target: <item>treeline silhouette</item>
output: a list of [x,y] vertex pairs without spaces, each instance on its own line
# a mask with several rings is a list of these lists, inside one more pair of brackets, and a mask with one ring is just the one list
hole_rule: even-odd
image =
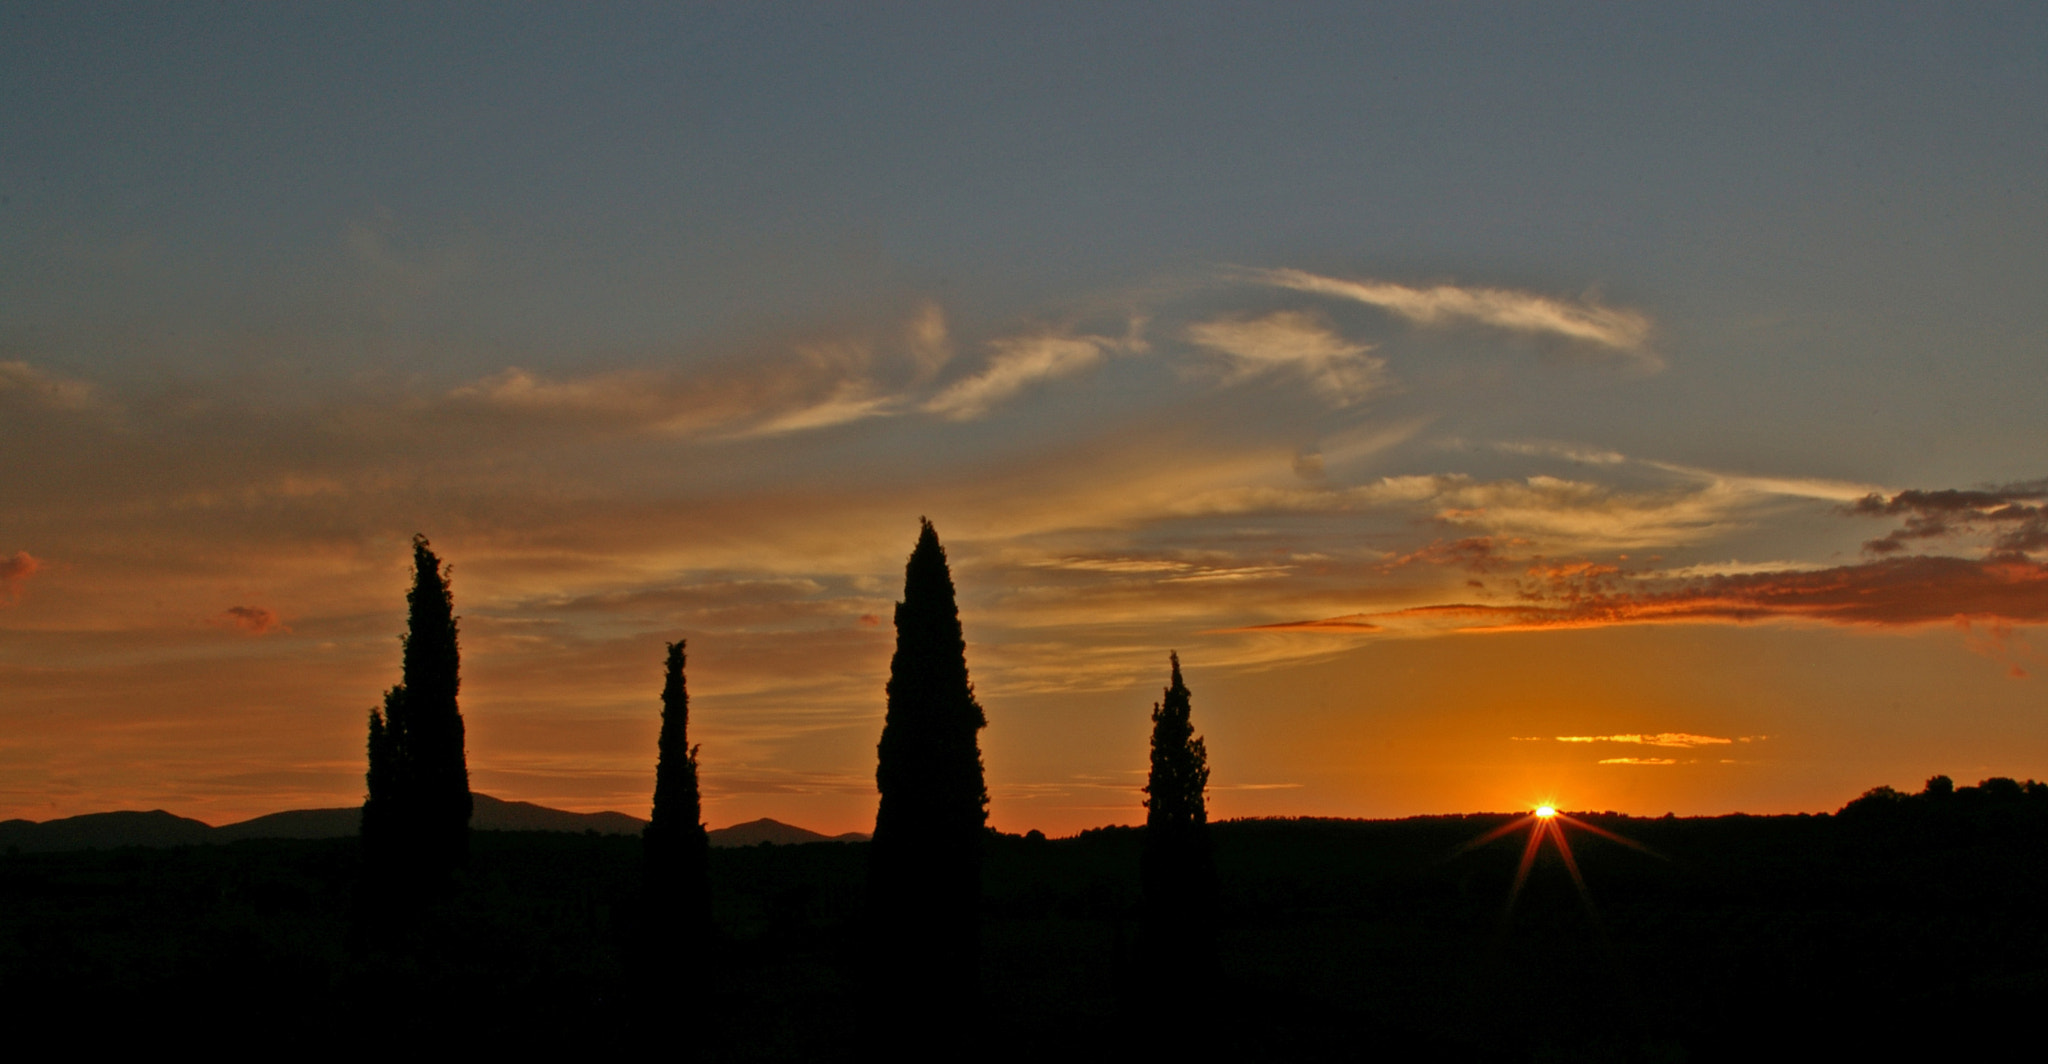
[[2048,809],[2048,784],[2030,780],[2023,782],[2004,777],[1987,778],[1977,785],[1958,788],[1949,776],[1937,775],[1928,779],[1919,794],[1902,793],[1888,786],[1874,787],[1843,807],[1840,816],[1857,822],[1888,825],[1970,826],[1983,815],[2015,815],[2026,809]]
[[699,776],[717,769],[690,741],[684,643],[666,645],[653,815],[641,839],[545,832],[467,832],[454,815],[453,781],[464,781],[457,630],[447,566],[417,537],[400,682],[372,714],[362,839],[257,840],[159,850],[10,854],[0,861],[0,1001],[12,1032],[57,1026],[149,1042],[204,1015],[213,1047],[628,1052],[713,1060],[1021,1059],[1670,1060],[1776,1055],[1885,1058],[1909,1039],[1938,1036],[1952,1053],[2032,1036],[2032,1011],[2048,981],[2048,785],[1995,778],[1962,788],[1936,776],[1916,795],[1876,787],[1831,815],[1654,819],[1574,814],[1659,856],[1591,834],[1572,836],[1577,865],[1541,849],[1509,919],[1500,915],[1524,854],[1517,834],[1473,848],[1520,813],[1360,821],[1277,819],[1208,823],[1208,762],[1177,653],[1154,706],[1143,826],[1093,829],[1068,840],[990,831],[978,735],[987,722],[970,680],[954,584],[935,530],[923,521],[907,566],[877,758],[878,816],[872,842],[707,848]]
[[[1656,819],[1574,814],[1658,851],[1664,861],[1588,834],[1571,837],[1595,910],[1590,916],[1556,855],[1543,850],[1509,921],[1500,916],[1522,850],[1519,834],[1454,857],[1461,845],[1515,818],[1514,813],[1353,822],[1300,818],[1211,823],[1217,879],[1210,968],[1169,984],[1208,990],[1201,1009],[1140,1008],[1143,826],[1102,828],[1064,839],[983,835],[978,1009],[963,1056],[1008,1059],[1138,1057],[1177,1038],[1189,1059],[1743,1060],[1773,1052],[1810,1059],[1890,1059],[1898,1045],[1936,1035],[1957,1054],[1991,1050],[1994,1035],[2029,1037],[2048,958],[2040,891],[2048,879],[2048,810],[2024,793],[1963,811],[1941,832],[1838,815]],[[484,1050],[633,1051],[651,1033],[688,1041],[710,1060],[869,1060],[875,973],[867,936],[869,843],[766,845],[710,851],[710,952],[673,958],[708,965],[694,1026],[682,1001],[653,999],[640,964],[644,844],[631,836],[479,831],[465,865],[403,948],[350,940],[363,860],[357,839],[255,840],[177,848],[29,853],[0,857],[0,1005],[17,1040],[46,1027],[92,1032],[93,1041],[202,1029],[209,1047],[313,1044],[370,1050],[439,1040]]]

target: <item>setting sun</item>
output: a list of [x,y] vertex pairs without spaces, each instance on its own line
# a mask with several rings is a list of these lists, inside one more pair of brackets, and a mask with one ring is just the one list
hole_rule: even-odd
[[1167,1057],[1695,1058],[1762,1041],[1847,1060],[1915,1045],[2030,1044],[2048,963],[2048,298],[2048,4],[1296,4],[1278,19],[1241,0],[1108,4],[496,4],[348,4],[157,2],[0,5],[0,1003],[43,1026],[141,1042],[157,1017],[228,1013],[209,1039],[254,1047],[462,1044],[474,1056],[617,1043],[718,1060]]

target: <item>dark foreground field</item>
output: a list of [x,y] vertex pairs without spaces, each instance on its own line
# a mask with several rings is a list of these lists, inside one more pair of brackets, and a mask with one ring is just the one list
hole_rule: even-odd
[[[2036,1018],[2048,1002],[2048,816],[2033,800],[1936,808],[1885,802],[1857,817],[1585,818],[1658,851],[1655,858],[1578,830],[1569,834],[1591,892],[1591,912],[1547,848],[1512,913],[1503,914],[1524,834],[1460,855],[1457,848],[1509,817],[1232,822],[1213,829],[1223,886],[1213,971],[1177,973],[1167,1007],[1133,1008],[1139,833],[1117,828],[1054,841],[992,836],[988,846],[980,1030],[972,1058],[1153,1059],[1154,1033],[1170,1025],[1197,1037],[1180,1055],[1204,1059],[1704,1060],[1866,1052],[1880,1060],[1930,1038],[1950,1056],[2016,1033],[2037,1050]],[[634,985],[640,849],[637,838],[481,831],[454,894],[402,941],[369,941],[352,926],[359,859],[356,840],[260,841],[169,849],[10,855],[0,859],[0,990],[10,1042],[44,1029],[82,1048],[116,1041],[296,1052],[412,1047],[452,1038],[480,1049],[627,1049],[666,1039],[719,1060],[824,1060],[869,1057],[865,1001],[894,1001],[870,985],[859,932],[866,846],[842,842],[713,852],[719,944],[698,962],[716,969],[709,1005],[684,1024],[674,1003],[650,999]]]

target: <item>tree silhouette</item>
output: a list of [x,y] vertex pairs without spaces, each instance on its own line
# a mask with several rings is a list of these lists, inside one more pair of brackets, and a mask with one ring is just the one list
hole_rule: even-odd
[[361,832],[367,858],[384,870],[429,873],[451,869],[466,859],[472,803],[466,766],[464,726],[457,703],[459,672],[457,630],[447,572],[423,535],[413,537],[415,579],[408,594],[409,630],[402,638],[402,682],[386,692],[383,709],[371,711],[368,748],[367,794]]
[[1196,986],[1208,954],[1216,875],[1207,825],[1206,786],[1209,777],[1204,740],[1194,735],[1191,719],[1191,693],[1184,684],[1177,654],[1170,654],[1171,679],[1161,701],[1153,706],[1150,769],[1145,789],[1147,818],[1140,864],[1144,903],[1140,945],[1145,970],[1139,973],[1141,998],[1155,998],[1162,993],[1184,998],[1185,988]]
[[688,743],[688,699],[685,681],[685,642],[668,643],[652,816],[643,832],[649,924],[671,961],[675,950],[700,949],[709,930],[708,837],[703,823],[697,769],[697,748]]
[[943,549],[930,521],[921,519],[921,533],[907,563],[904,596],[895,609],[896,643],[887,690],[887,715],[878,748],[877,782],[880,798],[870,853],[870,898],[878,962],[889,987],[877,990],[896,1006],[917,1010],[902,1018],[901,1031],[925,1030],[960,1018],[974,996],[978,954],[981,847],[988,801],[976,734],[987,722],[970,684],[953,584]]
[[392,712],[402,700],[403,686],[386,691],[384,707],[370,709],[367,749],[367,795],[363,806],[360,833],[367,861],[373,869],[388,870],[400,860],[399,853],[404,847],[399,838],[404,830],[399,793],[403,788],[399,778],[401,740],[393,729],[403,724],[403,712]]

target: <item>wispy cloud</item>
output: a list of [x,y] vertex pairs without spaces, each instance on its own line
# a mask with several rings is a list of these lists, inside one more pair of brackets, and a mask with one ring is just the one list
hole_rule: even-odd
[[939,304],[928,302],[922,306],[909,322],[906,329],[908,353],[915,367],[913,382],[921,383],[931,378],[953,357],[954,351],[946,318]]
[[1649,366],[1662,366],[1661,360],[1646,348],[1651,329],[1650,318],[1638,312],[1607,307],[1590,300],[1568,301],[1521,291],[1441,285],[1419,288],[1373,280],[1356,281],[1327,277],[1296,269],[1250,270],[1251,276],[1275,286],[1346,299],[1377,306],[1423,326],[1458,320],[1468,320],[1511,331],[1559,337],[1627,353]]
[[1731,559],[1724,562],[1700,563],[1669,569],[1653,571],[1643,574],[1648,577],[1680,580],[1706,577],[1813,570],[1825,567],[1809,562],[1786,560],[1775,560],[1750,562]]
[[952,358],[954,346],[943,311],[935,304],[924,304],[898,329],[788,342],[787,346],[739,353],[672,367],[643,367],[555,378],[515,366],[454,387],[428,403],[459,415],[493,414],[535,424],[581,427],[598,432],[638,431],[673,437],[736,440],[788,435],[896,415],[915,408],[933,376]]
[[849,345],[817,345],[798,349],[784,356],[695,372],[627,370],[554,380],[516,366],[449,390],[443,401],[455,410],[478,409],[543,422],[576,423],[604,431],[639,430],[674,436],[745,438],[778,435],[839,425],[897,412],[905,400],[880,392],[870,376],[866,349]]
[[1508,441],[1494,444],[1495,449],[1504,453],[1538,457],[1549,457],[1560,458],[1577,463],[1599,465],[1615,465],[1629,462],[1628,456],[1615,451],[1574,444],[1545,441]]
[[[1984,653],[2009,663],[2015,675],[2026,675],[2006,648],[2013,625],[2048,623],[2048,566],[2028,557],[2042,508],[2032,502],[2048,492],[2032,484],[1988,492],[1903,492],[1889,499],[1868,495],[1851,508],[1857,514],[1905,515],[1906,525],[1877,544],[1909,543],[1990,525],[1991,550],[1982,558],[1923,555],[1893,558],[1896,547],[1873,549],[1881,557],[1867,563],[1815,568],[1778,561],[1746,567],[1733,563],[1630,570],[1621,563],[1577,557],[1527,558],[1513,578],[1511,601],[1454,601],[1260,626],[1271,630],[1318,631],[1337,625],[1375,624],[1391,629],[1505,631],[1681,623],[1742,623],[1772,620],[1799,620],[1851,626],[1906,627],[1956,622],[1972,633],[1981,625]],[[1381,564],[1386,573],[1425,561],[1487,575],[1506,564],[1490,538],[1474,537],[1448,544],[1440,542]],[[1445,484],[1388,483],[1381,486],[1389,494],[1431,503],[1445,495]],[[1578,486],[1530,482],[1539,497],[1554,490],[1579,501],[1603,498]],[[1733,489],[1718,480],[1700,493],[1727,497]],[[1470,497],[1477,485],[1453,483],[1449,494]],[[1593,736],[1560,741],[1627,741],[1623,736]],[[1438,511],[1440,519],[1471,519],[1454,511]],[[1482,591],[1496,586],[1472,580],[1469,586]]]
[[221,623],[251,635],[262,635],[289,630],[271,609],[239,605],[228,608],[220,617]]
[[0,360],[0,400],[11,400],[54,410],[81,410],[90,407],[93,401],[93,389],[85,382],[60,376],[41,370],[22,360]]
[[1308,313],[1284,311],[1249,320],[1221,319],[1190,326],[1189,339],[1226,356],[1231,361],[1233,380],[1274,373],[1291,373],[1302,377],[1321,395],[1340,406],[1355,403],[1380,387],[1384,379],[1385,361],[1370,355],[1371,345],[1347,341]]
[[1956,627],[1963,633],[1966,646],[1972,651],[2007,666],[2007,675],[2015,679],[2026,679],[2031,675],[2024,663],[2036,659],[2032,649],[2011,622],[1996,618],[1977,618],[1962,616],[1955,618]]
[[1483,480],[1460,474],[1393,476],[1355,490],[1360,501],[1426,506],[1440,522],[1482,530],[1495,536],[1521,536],[1544,542],[1551,550],[1623,549],[1691,543],[1741,528],[1757,496],[1720,483],[1647,490],[1625,490],[1589,481],[1538,475],[1521,480]]
[[[555,381],[518,367],[511,367],[449,390],[447,398],[458,403],[473,403],[501,410],[533,414],[578,415],[629,419],[634,422],[673,425],[687,423],[688,415],[677,408],[688,404],[678,402],[665,376],[648,370],[611,373]],[[712,414],[707,420],[719,421],[731,413]]]
[[1459,568],[1474,573],[1487,573],[1501,568],[1508,563],[1497,551],[1495,541],[1490,537],[1470,537],[1452,541],[1437,540],[1419,549],[1394,558],[1381,566],[1383,573],[1413,565],[1421,565]]
[[43,562],[25,551],[17,551],[10,557],[0,559],[0,605],[10,604],[18,600],[27,581],[43,568]]
[[898,397],[873,394],[867,382],[849,382],[818,403],[775,414],[732,435],[734,439],[772,436],[821,429],[894,414],[902,405]]
[[1596,763],[1604,765],[1656,766],[1674,765],[1678,763],[1675,759],[1665,758],[1651,758],[1620,757],[1614,758],[1601,759]]
[[1384,627],[1366,619],[1362,614],[1317,620],[1288,622],[1247,626],[1242,631],[1315,632],[1343,634],[1358,634],[1382,631]]
[[1819,570],[1714,577],[1672,588],[1634,588],[1600,584],[1600,578],[1616,576],[1614,569],[1592,570],[1565,582],[1540,601],[1508,605],[1462,603],[1412,608],[1374,617],[1383,622],[1396,618],[1443,623],[1465,630],[1506,631],[1660,623],[1744,622],[1783,619],[1889,627],[1947,623],[1957,617],[1994,618],[2013,623],[2048,623],[2048,567],[2023,560],[1985,560],[1921,556]]
[[[1643,461],[1638,465],[1678,475],[1660,486],[1622,487],[1583,477],[1533,476],[1521,479],[1484,480],[1463,474],[1430,474],[1389,477],[1351,489],[1357,502],[1425,508],[1439,522],[1473,529],[1502,540],[1522,538],[1535,550],[1557,553],[1678,546],[1701,542],[1751,527],[1794,499],[1839,502],[1864,497],[1869,485],[1814,479],[1732,475]],[[1604,466],[1634,461],[1610,452],[1596,452],[1585,460]],[[1548,448],[1531,447],[1521,453],[1553,453]]]
[[1644,461],[1645,465],[1702,481],[1731,493],[1777,496],[1839,502],[1846,502],[1862,498],[1880,489],[1871,484],[1818,478],[1782,477],[1733,474],[1662,462]]
[[1004,339],[992,342],[996,352],[985,369],[944,389],[925,403],[923,409],[960,422],[981,417],[996,405],[1041,382],[1080,374],[1097,366],[1110,342],[1101,337],[1048,334]]
[[1555,741],[1567,743],[1611,743],[1634,744],[1680,748],[1692,748],[1705,745],[1719,745],[1732,744],[1735,740],[1728,738],[1682,733],[1667,732],[1652,734],[1627,733],[1595,736],[1557,736]]

